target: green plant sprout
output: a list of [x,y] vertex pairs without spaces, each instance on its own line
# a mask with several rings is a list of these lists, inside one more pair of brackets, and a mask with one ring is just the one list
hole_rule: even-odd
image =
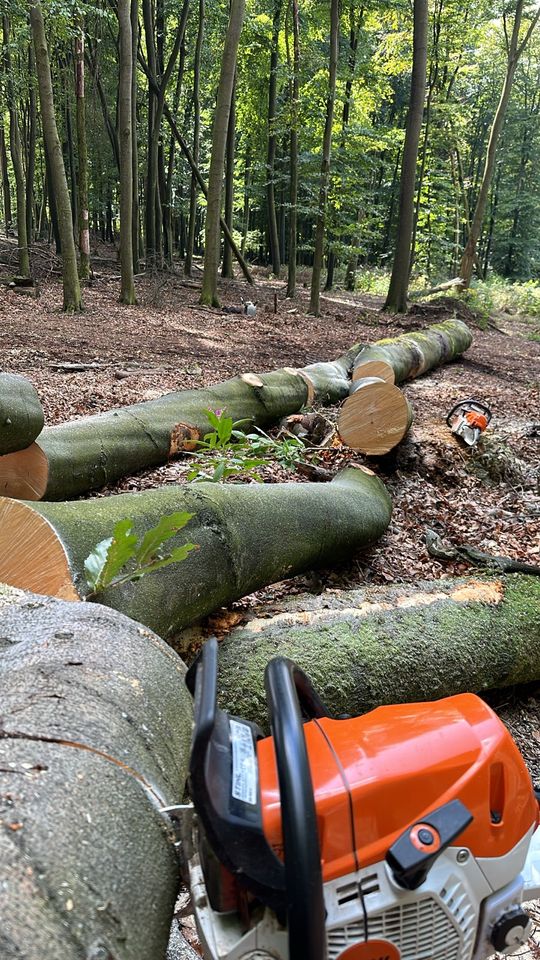
[[[194,515],[187,512],[176,512],[161,518],[156,526],[146,531],[141,541],[133,531],[133,520],[126,518],[118,521],[114,527],[112,536],[99,542],[86,559],[84,565],[86,580],[90,590],[85,599],[90,599],[110,587],[115,587],[130,581],[135,581],[173,563],[180,563],[194,550],[199,546],[190,542],[177,547],[168,553],[163,553],[161,547],[191,520]],[[131,569],[125,569],[130,562],[134,562]]]

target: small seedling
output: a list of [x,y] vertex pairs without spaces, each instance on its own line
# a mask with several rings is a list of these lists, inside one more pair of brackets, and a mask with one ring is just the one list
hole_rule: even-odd
[[[126,518],[119,521],[114,527],[112,537],[100,541],[86,559],[84,565],[86,580],[91,592],[84,599],[91,599],[109,587],[115,587],[130,581],[135,581],[171,564],[182,562],[198,545],[187,543],[175,548],[168,553],[163,553],[161,547],[191,520],[194,515],[186,512],[176,512],[161,518],[156,526],[146,531],[141,541],[133,531],[133,520]],[[126,569],[130,563],[132,569]]]

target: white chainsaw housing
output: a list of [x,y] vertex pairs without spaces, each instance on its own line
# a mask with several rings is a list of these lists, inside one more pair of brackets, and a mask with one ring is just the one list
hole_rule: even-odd
[[[450,847],[438,857],[423,884],[412,892],[397,885],[385,861],[324,884],[328,960],[337,960],[347,948],[366,939],[388,940],[398,948],[402,960],[483,960],[495,951],[489,939],[494,924],[510,910],[540,893],[540,831],[539,827],[533,837],[533,829],[503,858],[475,858],[468,849],[460,846]],[[272,911],[261,906],[253,917],[252,926],[247,931],[236,913],[218,913],[210,907],[197,848],[188,862],[194,913],[205,957],[209,960],[289,960],[287,930],[280,925]],[[512,953],[528,939],[530,928],[514,927],[508,934],[505,953]]]

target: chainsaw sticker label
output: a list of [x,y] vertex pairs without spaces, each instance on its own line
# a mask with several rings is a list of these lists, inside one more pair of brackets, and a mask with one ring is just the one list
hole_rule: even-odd
[[243,723],[230,719],[230,728],[232,748],[232,797],[248,804],[255,805],[257,801],[257,771],[255,753],[252,735],[250,727]]

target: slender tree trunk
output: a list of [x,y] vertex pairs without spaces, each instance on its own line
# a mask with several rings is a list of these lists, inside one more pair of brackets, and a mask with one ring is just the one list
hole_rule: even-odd
[[30,277],[30,265],[26,213],[26,187],[24,173],[22,149],[19,126],[19,120],[12,76],[12,68],[10,52],[10,26],[8,17],[5,13],[2,18],[3,34],[3,59],[6,78],[10,127],[10,151],[16,186],[17,212],[18,269],[21,276]]
[[412,72],[410,102],[407,120],[402,164],[396,249],[389,289],[384,309],[393,312],[406,312],[414,212],[414,198],[418,150],[422,121],[426,82],[428,19],[428,0],[414,0],[413,68]]
[[81,280],[88,280],[90,276],[90,251],[89,228],[88,195],[88,165],[86,127],[84,34],[84,21],[81,21],[79,33],[75,41],[75,78],[78,163],[78,208],[80,275]]
[[333,120],[339,41],[339,0],[331,0],[330,50],[328,91],[325,126],[323,140],[317,223],[316,222],[314,255],[310,301],[310,312],[318,317],[320,310],[320,284],[322,268],[325,232],[326,211],[328,196]]
[[[233,229],[234,183],[235,144],[236,126],[236,78],[233,87],[227,134],[225,169],[225,186],[224,219],[231,233]],[[222,278],[234,279],[232,251],[228,244],[224,244],[222,268]]]
[[[290,91],[291,112],[290,143],[290,201],[289,224],[288,275],[287,282],[287,297],[294,297],[296,292],[296,275],[298,216],[297,210],[298,194],[298,121],[300,57],[298,0],[292,0],[293,49],[292,66],[292,81]],[[289,72],[291,72],[291,59],[288,51]],[[288,42],[288,31],[286,31],[286,37]]]
[[[200,132],[200,73],[201,53],[204,34],[205,0],[199,0],[198,25],[193,68],[193,159],[196,166],[199,162]],[[198,186],[195,174],[192,170],[190,188],[190,204],[187,246],[184,270],[186,276],[191,276],[195,241],[195,234],[197,218],[197,202]]]
[[35,204],[34,188],[37,132],[37,118],[36,97],[34,84],[35,70],[35,60],[32,46],[30,43],[28,60],[29,66],[29,101],[28,124],[28,141],[26,187],[26,205],[27,239],[30,247],[33,241]]
[[251,142],[248,136],[247,144],[245,149],[244,168],[244,200],[243,207],[242,230],[241,252],[244,256],[246,248],[249,229],[250,207],[251,164]]
[[119,110],[120,183],[120,249],[121,281],[120,302],[127,304],[136,304],[133,269],[133,188],[132,179],[133,175],[132,152],[133,143],[131,126],[132,120],[132,95],[133,85],[131,0],[118,0],[118,14],[120,47],[119,88],[118,106]]
[[268,95],[268,135],[267,158],[267,184],[266,191],[269,244],[273,275],[279,277],[281,269],[278,231],[275,200],[275,187],[274,183],[275,173],[276,137],[275,129],[277,85],[278,47],[281,13],[281,0],[274,0],[273,27],[272,34],[270,60],[270,69]]
[[71,116],[71,111],[66,82],[65,99],[65,119],[66,133],[65,156],[65,164],[69,173],[70,193],[72,216],[73,232],[75,237],[78,227],[78,201],[77,178]]
[[3,200],[3,206],[5,234],[8,238],[12,219],[11,202],[10,185],[8,171],[7,154],[3,121],[0,116],[0,173],[2,182]]
[[138,10],[138,0],[131,0],[130,16],[131,20],[132,44],[132,82],[131,101],[132,165],[132,239],[133,273],[139,273],[139,256],[143,254],[140,224],[138,178],[138,150],[137,127],[137,56],[139,33]]
[[477,255],[477,245],[481,233],[495,165],[497,147],[511,94],[514,77],[520,57],[540,17],[540,10],[536,13],[523,40],[519,43],[519,37],[523,12],[524,0],[517,0],[511,37],[508,43],[506,74],[500,98],[490,131],[488,146],[484,169],[466,246],[461,261],[460,276],[469,287]]
[[231,103],[238,47],[245,11],[245,0],[231,0],[229,22],[223,50],[220,78],[212,131],[212,148],[209,175],[205,233],[205,247],[204,270],[201,300],[203,304],[219,306],[217,290],[217,279],[219,266],[221,193],[227,133]]
[[50,194],[55,196],[59,233],[61,238],[63,269],[63,310],[68,311],[78,311],[82,309],[82,304],[77,267],[77,258],[74,238],[70,200],[62,154],[62,150],[57,130],[49,59],[41,6],[40,2],[33,2],[30,7],[30,20],[34,45],[38,80],[43,132],[50,170]]

